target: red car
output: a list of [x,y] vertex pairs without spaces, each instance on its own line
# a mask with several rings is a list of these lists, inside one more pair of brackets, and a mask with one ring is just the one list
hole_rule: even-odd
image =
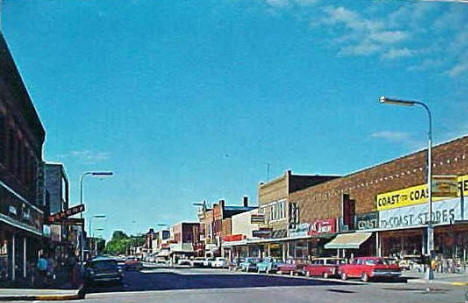
[[318,258],[312,260],[310,264],[304,266],[304,269],[306,276],[319,276],[325,278],[338,275],[338,269],[341,264],[345,264],[345,260],[337,258]]
[[342,280],[346,280],[348,278],[361,278],[362,281],[366,282],[372,278],[399,278],[401,275],[401,269],[398,264],[390,264],[385,258],[377,257],[358,257],[353,260],[350,264],[344,264],[339,267],[339,272]]
[[293,275],[297,268],[297,267],[294,260],[293,259],[289,259],[285,262],[287,263],[279,263],[277,266],[277,273],[280,274],[289,274]]

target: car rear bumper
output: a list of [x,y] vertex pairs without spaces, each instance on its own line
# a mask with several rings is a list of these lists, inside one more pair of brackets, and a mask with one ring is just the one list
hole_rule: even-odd
[[373,272],[372,275],[372,277],[399,277],[401,276],[401,272]]

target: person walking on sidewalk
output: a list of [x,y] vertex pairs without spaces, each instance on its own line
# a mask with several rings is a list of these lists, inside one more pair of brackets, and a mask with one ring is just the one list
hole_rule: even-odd
[[40,278],[41,282],[43,286],[45,285],[47,280],[47,276],[48,262],[44,255],[41,254],[37,262],[37,268]]

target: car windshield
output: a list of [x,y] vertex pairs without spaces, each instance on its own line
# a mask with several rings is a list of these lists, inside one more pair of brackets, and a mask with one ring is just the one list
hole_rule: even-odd
[[388,265],[390,264],[388,260],[386,259],[367,259],[366,261],[365,259],[365,264],[370,265]]
[[117,269],[118,267],[116,262],[111,260],[107,260],[109,261],[95,261],[91,263],[91,268],[98,270],[106,270]]

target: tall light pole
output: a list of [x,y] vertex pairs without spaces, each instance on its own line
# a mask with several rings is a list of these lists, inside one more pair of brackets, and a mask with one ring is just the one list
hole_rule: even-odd
[[[113,175],[113,171],[90,171],[83,173],[80,177],[79,181],[80,189],[80,205],[84,204],[83,203],[83,181],[86,176],[99,177],[108,177]],[[84,247],[85,243],[84,232],[84,226],[83,224],[81,235],[81,243],[80,247],[81,257],[81,269],[83,272],[84,268]],[[81,213],[80,216],[81,220],[83,217],[83,213]]]
[[[92,228],[92,220],[93,218],[98,219],[105,219],[106,217],[106,215],[94,215],[89,217],[89,225],[88,229],[91,236],[94,238],[94,230]],[[95,229],[96,231],[100,230],[100,231],[104,230],[101,228],[97,228],[99,229]]]
[[379,100],[384,104],[388,104],[404,106],[413,106],[417,105],[421,106],[426,110],[428,117],[428,134],[427,132],[428,140],[427,163],[427,178],[428,196],[429,218],[427,224],[427,238],[426,251],[429,258],[429,267],[426,273],[426,279],[430,280],[434,279],[434,275],[431,264],[433,251],[434,247],[434,234],[432,218],[432,161],[432,116],[431,112],[429,108],[425,103],[418,101],[393,99],[382,96]]

